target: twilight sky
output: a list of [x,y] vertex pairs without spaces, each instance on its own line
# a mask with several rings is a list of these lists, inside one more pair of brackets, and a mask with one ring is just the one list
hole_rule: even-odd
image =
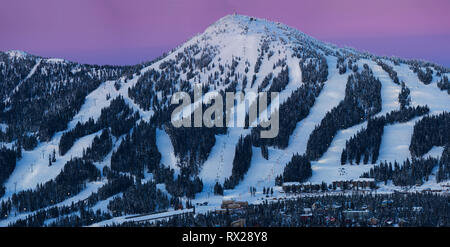
[[152,59],[182,43],[225,15],[233,12],[282,22],[316,38],[342,46],[349,46],[381,55],[423,59],[450,67],[450,0],[272,0],[99,0],[0,0],[0,51],[16,49],[47,57],[58,57],[84,63],[109,64],[133,64]]

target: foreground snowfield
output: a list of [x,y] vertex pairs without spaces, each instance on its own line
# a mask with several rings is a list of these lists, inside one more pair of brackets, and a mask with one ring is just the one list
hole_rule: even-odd
[[[280,94],[280,105],[302,84],[302,74],[298,58],[293,57],[289,45],[285,45],[286,41],[294,42],[290,34],[298,35],[309,42],[316,41],[284,26],[263,20],[250,22],[244,17],[237,16],[234,20],[229,17],[220,20],[209,28],[202,34],[196,36],[175,50],[162,60],[142,69],[140,74],[125,82],[122,77],[120,90],[116,90],[114,86],[115,81],[106,81],[88,95],[80,110],[68,125],[67,130],[73,129],[78,122],[86,122],[89,118],[98,119],[102,108],[109,106],[111,99],[121,95],[127,104],[141,115],[141,121],[148,121],[153,114],[153,110],[145,111],[128,96],[128,89],[135,85],[142,74],[151,69],[158,70],[161,63],[169,59],[175,59],[176,53],[198,42],[202,47],[213,43],[217,53],[212,62],[230,64],[235,57],[244,57],[250,65],[247,77],[252,78],[256,61],[264,34],[273,34],[271,47],[275,52],[271,58],[264,56],[261,67],[252,88],[249,81],[244,89],[240,83],[236,89],[247,91],[256,90],[270,71],[276,76],[281,68],[272,69],[279,59],[285,59],[289,70],[289,82],[286,87]],[[284,149],[269,147],[269,160],[262,157],[260,148],[253,147],[251,165],[243,180],[232,190],[225,190],[224,196],[213,195],[213,187],[216,182],[223,183],[231,174],[235,148],[240,137],[250,134],[250,130],[241,128],[229,128],[226,134],[216,136],[216,142],[207,159],[202,166],[199,175],[204,184],[203,191],[192,201],[194,204],[207,202],[207,205],[196,205],[196,214],[220,208],[223,199],[243,200],[252,203],[260,203],[267,199],[262,196],[263,188],[273,187],[274,191],[273,198],[286,198],[279,187],[275,187],[275,177],[283,173],[284,168],[294,154],[304,154],[309,136],[325,115],[329,111],[344,99],[347,80],[350,70],[341,75],[336,67],[337,58],[327,54],[328,78],[307,117],[296,124],[296,128],[290,137],[288,147]],[[52,166],[48,167],[48,156],[54,149],[58,155],[58,145],[63,131],[58,133],[48,142],[40,143],[36,149],[23,152],[23,158],[17,162],[17,166],[5,184],[6,192],[2,200],[9,198],[15,192],[33,188],[56,177],[67,161],[74,157],[80,157],[84,149],[90,146],[94,137],[101,134],[101,131],[78,139],[70,150],[63,156],[56,155],[56,161]],[[312,163],[313,176],[307,182],[316,183],[356,179],[369,170],[374,165],[341,165],[340,160],[341,154],[347,140],[367,125],[366,121],[360,124],[339,131],[322,157]],[[411,105],[416,106],[429,105],[430,114],[438,114],[444,111],[450,111],[450,97],[445,91],[441,91],[436,85],[437,77],[428,85],[423,84],[407,64],[396,65],[387,59],[383,62],[393,66],[399,77],[411,91]],[[409,146],[414,125],[422,117],[418,117],[408,122],[389,125],[384,128],[378,161],[402,161],[411,157]],[[382,108],[379,116],[400,108],[398,100],[400,86],[394,83],[386,72],[372,60],[360,59],[357,63],[360,68],[367,63],[381,83]],[[156,143],[161,156],[161,163],[175,170],[177,176],[180,171],[171,141],[164,129],[156,129]],[[92,226],[101,226],[128,221],[153,220],[191,211],[189,210],[170,211],[149,215],[128,215],[97,223]],[[91,183],[80,193],[56,205],[60,206],[86,199],[90,194],[107,182],[106,178],[101,181]],[[421,190],[427,188],[442,188],[433,177],[421,186],[408,188],[412,190]],[[0,226],[4,226],[33,213],[24,213],[12,216],[0,222]],[[379,192],[386,193],[401,189],[389,183],[380,187]],[[111,164],[111,151],[104,161],[95,163],[100,170]],[[108,203],[114,196],[98,203],[94,208],[106,212]],[[437,157],[441,155],[443,147],[434,147],[425,156]],[[200,75],[203,81],[220,70],[216,67]],[[245,64],[240,62],[235,70],[241,74],[245,74]],[[113,151],[120,145],[123,136],[113,140]],[[249,193],[250,187],[254,187],[258,190],[255,197]],[[241,32],[241,25],[248,25],[247,33]],[[160,183],[157,187],[166,193],[164,185]],[[146,174],[146,180],[152,180],[151,174]],[[339,49],[330,45],[331,50]],[[218,85],[217,90],[225,88]],[[106,95],[112,96],[108,101]],[[187,78],[184,73],[181,78]]]

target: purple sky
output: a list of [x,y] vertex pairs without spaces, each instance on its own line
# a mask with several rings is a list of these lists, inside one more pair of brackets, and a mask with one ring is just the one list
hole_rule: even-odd
[[126,0],[0,0],[0,51],[18,49],[42,56],[59,57],[84,63],[109,64],[133,64],[154,58],[182,43],[223,16],[234,12],[282,22],[316,38],[342,46],[350,46],[380,55],[394,55],[407,58],[420,58],[450,67],[450,0],[273,0]]

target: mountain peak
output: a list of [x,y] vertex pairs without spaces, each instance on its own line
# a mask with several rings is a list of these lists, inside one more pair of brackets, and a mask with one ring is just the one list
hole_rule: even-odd
[[260,36],[272,40],[282,40],[288,43],[312,43],[321,46],[326,44],[294,28],[282,23],[261,18],[237,14],[230,14],[221,18],[206,29],[204,34],[211,35],[231,35]]
[[30,55],[26,52],[19,50],[11,50],[4,52],[11,57],[19,58],[23,58],[28,56]]
[[257,29],[266,28],[266,30],[281,28],[282,29],[293,29],[283,24],[265,19],[250,16],[235,14],[230,14],[221,18],[209,27],[222,28],[240,28]]

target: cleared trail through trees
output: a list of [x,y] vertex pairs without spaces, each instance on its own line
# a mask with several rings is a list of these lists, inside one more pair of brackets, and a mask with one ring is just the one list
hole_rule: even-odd
[[9,102],[11,97],[18,91],[21,85],[33,75],[40,64],[42,60],[43,59],[38,59],[36,63],[30,71],[28,75],[21,81],[20,81],[12,91],[8,97],[9,98],[5,99],[4,103],[8,103]]

